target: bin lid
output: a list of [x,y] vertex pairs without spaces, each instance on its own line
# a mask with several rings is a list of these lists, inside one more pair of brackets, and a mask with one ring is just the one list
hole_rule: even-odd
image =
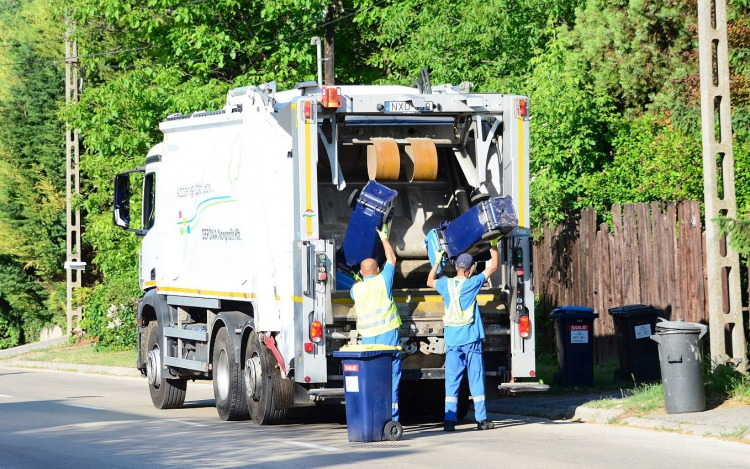
[[683,333],[687,334],[692,333],[700,333],[702,337],[706,332],[708,328],[707,326],[699,323],[687,322],[680,320],[672,321],[668,321],[663,318],[658,318],[660,322],[656,323],[656,333]]
[[555,308],[550,315],[551,318],[560,318],[583,319],[598,318],[598,313],[595,313],[593,308],[581,306],[560,306],[562,307]]
[[349,344],[341,347],[338,351],[345,352],[358,352],[381,351],[388,351],[401,350],[402,346],[391,346],[379,344],[359,344],[353,345]]
[[365,358],[386,355],[392,355],[394,352],[402,350],[400,346],[391,346],[376,344],[359,344],[355,345],[344,345],[339,351],[335,351],[333,355],[337,358]]
[[608,309],[609,314],[613,316],[626,317],[657,315],[662,311],[652,305],[635,304],[633,305],[626,305]]

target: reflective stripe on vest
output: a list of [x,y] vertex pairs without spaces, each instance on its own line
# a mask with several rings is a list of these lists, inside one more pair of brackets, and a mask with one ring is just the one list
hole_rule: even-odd
[[457,277],[456,279],[447,279],[450,300],[450,304],[446,309],[445,315],[443,317],[444,326],[454,327],[467,325],[472,323],[474,319],[474,313],[476,302],[475,298],[466,309],[461,310],[460,300],[460,296],[463,285],[466,279],[465,277]]
[[401,320],[394,302],[389,297],[385,282],[380,274],[353,285],[352,290],[357,316],[357,331],[364,337],[373,337],[397,328],[401,325]]

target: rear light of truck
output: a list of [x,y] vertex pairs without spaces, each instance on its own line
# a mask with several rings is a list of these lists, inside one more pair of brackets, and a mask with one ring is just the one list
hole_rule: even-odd
[[323,329],[321,321],[313,321],[310,326],[310,339],[315,343],[321,343],[323,335]]
[[304,349],[306,353],[313,353],[314,349],[314,344],[310,342],[306,342],[308,343],[304,343]]
[[516,117],[525,118],[529,117],[528,116],[528,101],[525,99],[517,99],[516,102]]
[[312,102],[310,101],[304,101],[303,104],[303,115],[304,119],[309,120],[313,119],[312,118]]
[[341,87],[322,87],[321,92],[321,105],[326,108],[338,108],[342,106]]
[[530,335],[530,330],[531,326],[529,316],[524,315],[519,317],[518,325],[519,335],[523,338],[528,338]]

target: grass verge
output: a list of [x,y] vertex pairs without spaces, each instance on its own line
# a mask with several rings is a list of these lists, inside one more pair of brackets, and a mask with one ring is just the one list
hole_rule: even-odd
[[604,409],[620,408],[627,414],[633,414],[637,415],[653,413],[664,409],[664,401],[662,384],[644,384],[638,386],[633,389],[623,390],[623,398],[616,399],[612,398],[591,401],[583,405],[588,407]]
[[105,366],[114,366],[134,368],[137,352],[134,350],[118,351],[103,349],[97,349],[90,345],[75,346],[73,345],[66,345],[40,350],[32,351],[24,354],[14,355],[6,360],[20,360],[44,362],[63,363],[92,365]]

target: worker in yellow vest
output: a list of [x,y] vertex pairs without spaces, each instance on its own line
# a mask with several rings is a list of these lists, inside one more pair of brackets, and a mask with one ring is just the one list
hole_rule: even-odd
[[[386,224],[381,229],[377,231],[382,242],[386,257],[386,262],[381,273],[376,260],[369,258],[362,261],[360,265],[360,273],[363,279],[352,287],[350,294],[355,303],[355,308],[357,319],[357,330],[362,337],[362,344],[376,344],[394,346],[400,345],[399,328],[402,323],[392,296],[392,292],[395,270],[396,255],[388,239],[388,228]],[[392,363],[392,421],[399,421],[398,394],[398,387],[401,376],[401,357],[398,351],[394,356]]]
[[454,431],[457,414],[459,387],[465,371],[467,371],[471,395],[474,403],[474,411],[478,430],[494,429],[494,422],[487,420],[485,401],[485,373],[482,352],[482,341],[485,337],[483,325],[476,299],[483,284],[497,269],[499,262],[499,255],[497,249],[497,240],[492,240],[490,251],[491,259],[482,273],[472,276],[474,261],[469,253],[460,254],[455,263],[457,274],[455,278],[442,277],[436,280],[437,270],[443,255],[442,251],[436,252],[436,260],[428,276],[427,285],[436,289],[442,296],[445,304],[444,327],[444,339],[446,348],[445,379],[446,390],[444,431]]

